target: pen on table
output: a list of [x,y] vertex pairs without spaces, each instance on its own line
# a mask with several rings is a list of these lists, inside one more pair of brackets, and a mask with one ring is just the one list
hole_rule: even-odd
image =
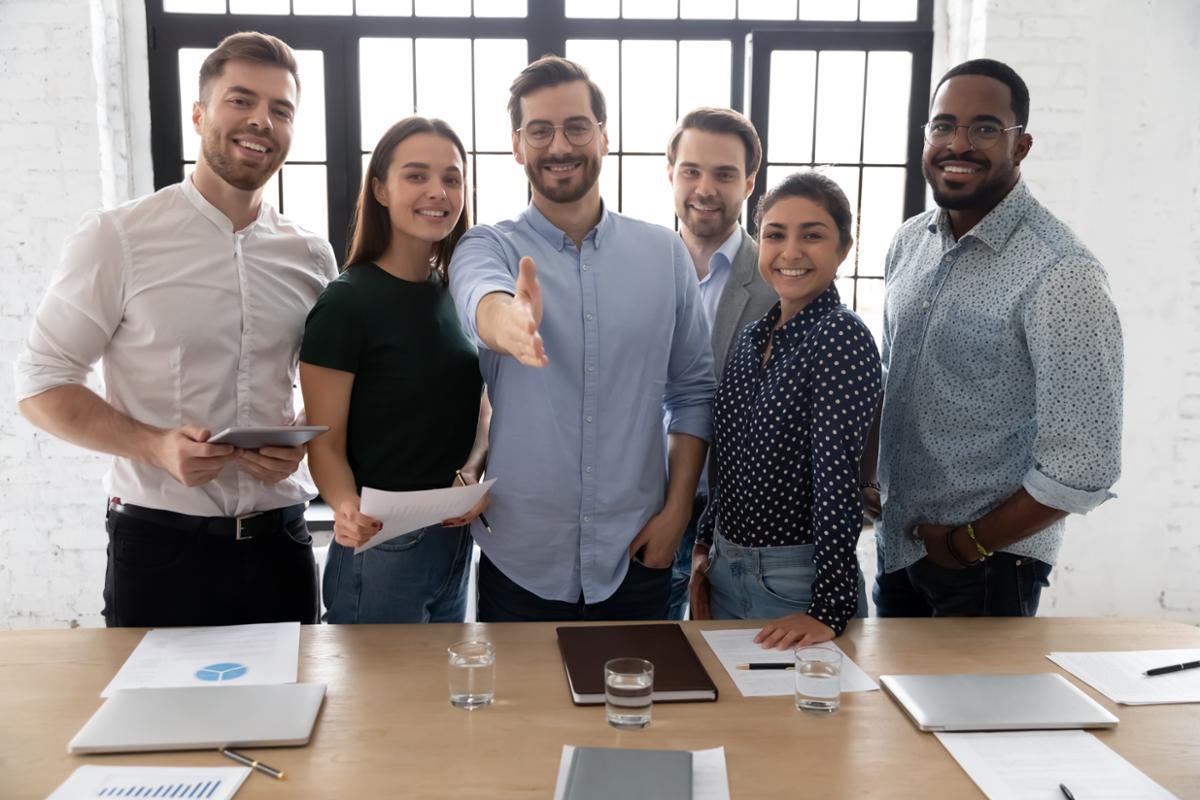
[[[486,517],[481,512],[479,519],[489,533],[492,533],[492,529]],[[461,470],[456,470],[456,477],[464,486],[468,485],[462,475]]]
[[785,662],[757,662],[755,663],[746,663],[735,665],[738,670],[781,670],[794,669],[794,664]]
[[229,758],[251,768],[259,771],[271,777],[281,780],[285,780],[285,773],[275,769],[258,761],[240,753],[226,748],[219,748],[219,752]]
[[1179,664],[1171,665],[1150,669],[1142,673],[1146,676],[1156,676],[1186,670],[1200,668],[1200,661],[1193,661]]
[[1061,792],[1066,799],[1067,800],[1075,800],[1074,796],[1065,784],[1061,783],[1060,782],[1059,787]]

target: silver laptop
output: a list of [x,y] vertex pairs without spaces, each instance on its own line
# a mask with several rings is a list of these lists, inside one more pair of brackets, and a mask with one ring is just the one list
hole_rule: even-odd
[[308,742],[326,690],[325,684],[298,683],[296,684],[123,689],[110,696],[69,743],[67,752],[76,754],[203,749],[242,746],[256,747],[302,745]]
[[883,675],[880,679],[884,687],[900,704],[922,731],[987,731],[1097,728],[1115,727],[1120,720],[1063,677],[1056,673],[1031,674]]

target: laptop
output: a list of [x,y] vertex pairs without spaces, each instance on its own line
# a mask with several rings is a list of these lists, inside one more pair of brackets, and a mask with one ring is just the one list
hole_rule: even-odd
[[67,752],[75,754],[208,749],[243,746],[266,747],[308,744],[327,686],[315,683],[292,684],[122,689],[114,692],[70,741]]
[[1108,728],[1118,725],[1119,719],[1058,673],[1022,674],[883,675],[880,679],[884,688],[903,708],[921,731],[985,731]]

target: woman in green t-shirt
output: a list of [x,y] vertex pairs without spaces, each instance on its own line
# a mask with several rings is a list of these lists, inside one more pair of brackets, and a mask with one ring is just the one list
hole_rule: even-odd
[[382,523],[360,512],[360,492],[364,486],[393,492],[448,487],[462,475],[471,484],[480,478],[486,453],[488,409],[474,344],[463,333],[447,288],[447,270],[454,247],[471,222],[464,204],[465,148],[453,130],[443,121],[413,116],[400,121],[387,131],[374,149],[356,207],[350,248],[342,274],[328,286],[308,316],[300,354],[300,375],[308,422],[331,427],[309,445],[309,465],[321,494],[335,511],[335,525],[323,582],[326,621],[334,623],[461,622],[465,612],[471,521],[481,512],[487,498],[465,516],[390,540],[356,556],[352,550],[378,532]]

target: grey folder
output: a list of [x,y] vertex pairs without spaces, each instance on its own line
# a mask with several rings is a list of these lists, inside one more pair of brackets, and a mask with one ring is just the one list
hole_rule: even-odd
[[883,686],[901,705],[922,731],[984,731],[1103,728],[1116,726],[1120,720],[1056,672],[1029,674],[884,675],[880,679]]
[[575,750],[568,774],[565,791],[565,800],[692,800],[692,753],[683,751],[579,747]]
[[222,747],[303,745],[308,742],[325,693],[325,684],[298,683],[296,684],[122,689],[116,692],[102,705],[69,743],[67,752],[76,754],[203,749]]

